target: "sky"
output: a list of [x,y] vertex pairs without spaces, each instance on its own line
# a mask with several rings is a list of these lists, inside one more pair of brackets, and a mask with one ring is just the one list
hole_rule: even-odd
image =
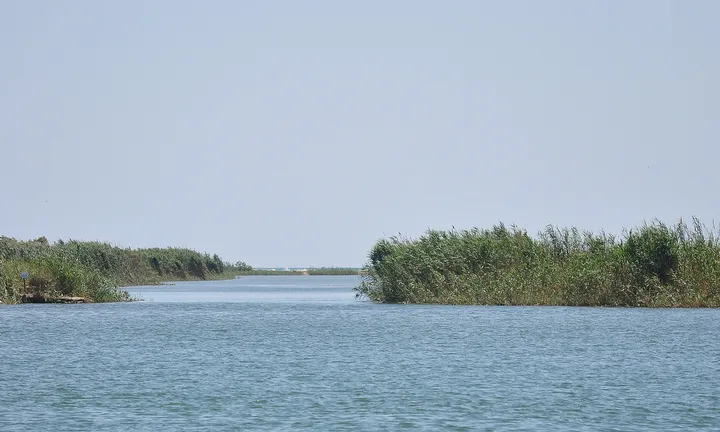
[[0,234],[18,238],[100,240],[127,247],[170,246],[187,247],[256,266],[361,266],[375,240],[397,234],[418,237],[428,229],[488,228],[501,221],[536,232],[549,224],[614,233],[657,219],[669,223],[696,216],[710,226],[718,217],[720,121],[720,2],[709,0],[547,1],[413,0],[320,1],[148,0],[5,0],[0,3]]

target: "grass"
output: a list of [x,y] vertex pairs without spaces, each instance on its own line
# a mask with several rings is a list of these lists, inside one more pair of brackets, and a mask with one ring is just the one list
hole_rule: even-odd
[[[6,304],[18,303],[23,294],[37,292],[46,297],[70,296],[81,297],[93,302],[126,301],[130,300],[128,293],[117,288],[112,279],[75,261],[67,260],[57,256],[48,256],[47,258],[19,259],[3,260],[0,264],[0,299]],[[31,275],[25,283],[17,276],[23,272],[27,272]]]
[[[92,302],[127,301],[130,295],[119,287],[131,285],[155,284],[163,281],[216,279],[229,278],[251,268],[244,263],[231,264],[224,262],[216,255],[203,254],[189,249],[171,248],[128,249],[99,242],[61,241],[51,244],[43,237],[30,241],[21,241],[6,237],[0,237],[0,299],[4,303],[18,303],[24,293],[37,292],[49,297],[64,296],[78,296]],[[24,285],[19,276],[23,272],[28,272],[30,276]]]
[[357,289],[358,296],[385,303],[413,303],[509,305],[629,306],[634,307],[720,307],[720,244],[717,230],[707,228],[695,218],[691,226],[681,222],[671,227],[657,221],[626,232],[619,238],[605,233],[582,232],[575,228],[548,227],[533,238],[525,230],[500,224],[490,229],[430,231],[418,239],[394,237],[378,241],[371,250],[366,268],[368,275]]

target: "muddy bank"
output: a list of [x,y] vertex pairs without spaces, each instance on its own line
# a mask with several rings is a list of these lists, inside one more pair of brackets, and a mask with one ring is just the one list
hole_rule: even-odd
[[84,297],[66,296],[53,296],[45,295],[38,293],[31,293],[29,294],[24,294],[21,296],[20,303],[58,303],[65,304],[88,303]]

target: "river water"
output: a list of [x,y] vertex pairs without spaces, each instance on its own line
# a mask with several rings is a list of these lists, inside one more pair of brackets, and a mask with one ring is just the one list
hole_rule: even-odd
[[131,292],[147,301],[123,304],[56,305],[25,305],[0,307],[0,431],[13,431],[312,430],[326,431],[353,430],[524,430],[577,431],[720,430],[720,311],[541,307],[477,307],[381,305],[356,300],[351,289],[360,280],[356,277],[271,276],[244,278],[232,281],[183,283],[170,286],[133,288]]

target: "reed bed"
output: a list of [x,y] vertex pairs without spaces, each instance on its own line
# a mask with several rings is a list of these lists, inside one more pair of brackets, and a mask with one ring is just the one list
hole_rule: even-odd
[[416,303],[494,305],[556,305],[579,306],[670,307],[720,307],[720,247],[717,228],[709,229],[694,217],[690,225],[683,222],[670,226],[657,221],[626,231],[619,237],[611,235],[550,226],[534,237],[516,226],[497,225],[490,229],[453,230],[447,231],[431,230],[417,239],[394,237],[379,240],[370,251],[366,277],[357,289],[357,296],[385,303]]
[[[217,255],[202,254],[189,249],[171,248],[130,249],[99,242],[61,241],[51,244],[43,237],[30,241],[21,241],[7,237],[0,237],[0,299],[5,303],[18,303],[23,295],[32,292],[50,296],[79,296],[94,302],[129,300],[127,292],[118,288],[122,286],[159,283],[163,281],[214,279],[230,277],[241,270],[237,265],[246,265],[242,262],[235,265],[223,262]],[[30,276],[24,283],[20,277],[21,272],[27,272]]]

